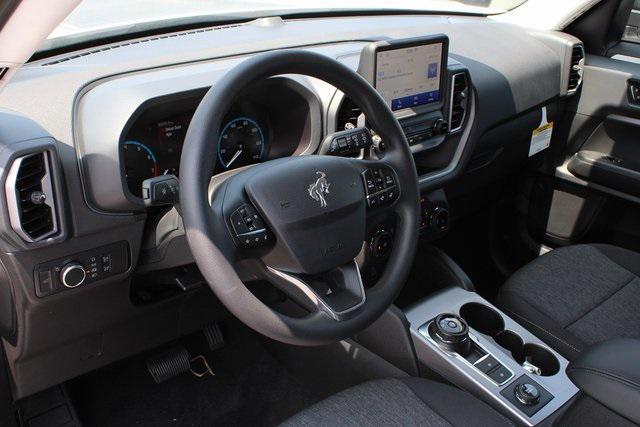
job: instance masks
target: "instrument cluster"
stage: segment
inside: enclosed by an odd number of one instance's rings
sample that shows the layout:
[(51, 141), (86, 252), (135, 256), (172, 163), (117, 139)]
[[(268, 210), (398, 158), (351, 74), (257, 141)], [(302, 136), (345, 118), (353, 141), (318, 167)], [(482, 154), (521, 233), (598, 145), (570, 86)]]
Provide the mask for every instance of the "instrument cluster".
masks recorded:
[[(304, 151), (305, 147), (310, 145), (308, 127), (309, 105), (303, 97), (288, 86), (279, 86), (276, 80), (257, 87), (240, 97), (224, 118), (217, 145), (215, 174), (275, 158), (287, 156)], [(123, 134), (120, 145), (122, 171), (125, 187), (133, 197), (141, 197), (142, 182), (146, 179), (167, 174), (179, 175), (180, 158), (187, 130), (203, 92), (189, 97), (178, 96), (171, 99), (161, 100), (142, 110)]]

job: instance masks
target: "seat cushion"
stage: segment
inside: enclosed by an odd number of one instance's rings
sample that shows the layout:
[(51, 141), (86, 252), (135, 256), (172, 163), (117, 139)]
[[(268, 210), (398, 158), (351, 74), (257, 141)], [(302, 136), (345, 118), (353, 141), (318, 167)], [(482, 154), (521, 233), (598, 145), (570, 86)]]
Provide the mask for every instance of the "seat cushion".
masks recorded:
[(458, 389), (442, 384), (419, 378), (403, 378), (370, 381), (338, 393), (306, 409), (285, 422), (282, 426), (463, 426), (493, 426), (514, 425), (510, 421), (481, 401)]
[(587, 346), (605, 340), (615, 338), (640, 338), (640, 254), (610, 245), (575, 245), (551, 251), (528, 264), (512, 276), (501, 289), (498, 296), (498, 305), (508, 314), (570, 360), (576, 356)]

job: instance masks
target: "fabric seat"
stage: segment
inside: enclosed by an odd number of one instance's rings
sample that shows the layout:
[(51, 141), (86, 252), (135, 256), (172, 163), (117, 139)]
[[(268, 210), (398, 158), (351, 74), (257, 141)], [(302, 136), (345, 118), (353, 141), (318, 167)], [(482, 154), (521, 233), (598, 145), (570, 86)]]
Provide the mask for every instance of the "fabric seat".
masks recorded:
[(498, 306), (505, 312), (561, 354), (570, 360), (591, 344), (614, 338), (640, 338), (640, 254), (614, 246), (594, 244), (571, 246), (554, 250), (533, 261), (514, 274), (501, 289), (498, 296)]
[(515, 425), (484, 403), (461, 390), (439, 383), (419, 378), (401, 378), (370, 381), (338, 393), (308, 408), (286, 421), (282, 426), (458, 426), (510, 426)]

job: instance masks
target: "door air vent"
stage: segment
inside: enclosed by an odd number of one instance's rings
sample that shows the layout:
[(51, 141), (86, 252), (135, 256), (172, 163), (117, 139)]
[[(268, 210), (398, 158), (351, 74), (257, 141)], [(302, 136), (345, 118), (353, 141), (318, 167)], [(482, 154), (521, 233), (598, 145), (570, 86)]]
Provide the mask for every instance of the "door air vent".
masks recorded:
[(457, 73), (452, 76), (450, 100), (449, 105), (449, 123), (450, 129), (449, 133), (455, 132), (461, 129), (466, 115), (467, 103), (469, 92), (468, 83), (466, 73)]
[(51, 163), (51, 154), (48, 150), (26, 155), (15, 159), (8, 174), (5, 187), (11, 224), (15, 232), (23, 239), (28, 242), (38, 242), (57, 233), (58, 229), (53, 189), (53, 181)]
[(362, 110), (348, 97), (344, 97), (341, 104), (337, 114), (336, 123), (336, 131), (340, 131), (358, 127), (358, 117), (362, 114)]
[(584, 48), (582, 44), (577, 44), (573, 46), (572, 50), (569, 74), (568, 83), (568, 93), (575, 93), (582, 81), (584, 64), (585, 56)]

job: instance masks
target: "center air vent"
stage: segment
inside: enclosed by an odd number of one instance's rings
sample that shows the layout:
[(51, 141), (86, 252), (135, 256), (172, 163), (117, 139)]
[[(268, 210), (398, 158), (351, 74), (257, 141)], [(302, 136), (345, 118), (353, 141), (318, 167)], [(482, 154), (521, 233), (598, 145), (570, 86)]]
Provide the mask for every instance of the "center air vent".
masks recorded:
[(362, 110), (348, 97), (344, 97), (341, 104), (337, 115), (336, 122), (336, 131), (340, 131), (353, 128), (358, 127), (358, 117), (362, 114)]
[(569, 74), (568, 85), (568, 93), (574, 93), (580, 85), (582, 81), (585, 55), (584, 48), (581, 44), (577, 44), (573, 46), (572, 51)]
[(460, 130), (464, 122), (467, 106), (467, 101), (469, 94), (467, 77), (465, 73), (457, 73), (452, 76), (450, 101), (449, 106), (449, 119), (450, 133)]
[(25, 240), (29, 242), (36, 242), (58, 233), (58, 228), (56, 218), (51, 169), (51, 155), (47, 150), (17, 158), (13, 163), (7, 177), (6, 190), (9, 213), (12, 228)]

